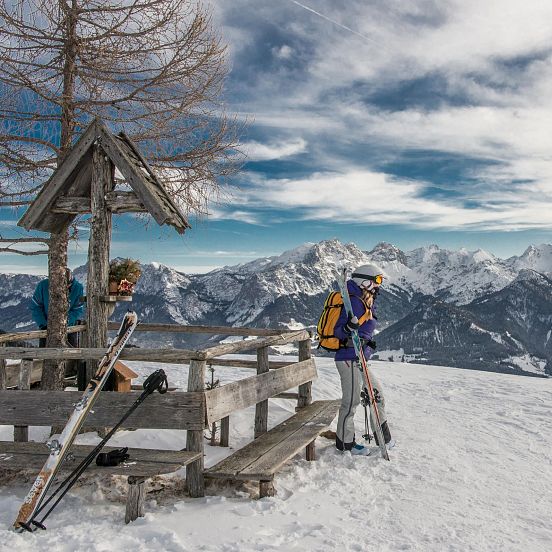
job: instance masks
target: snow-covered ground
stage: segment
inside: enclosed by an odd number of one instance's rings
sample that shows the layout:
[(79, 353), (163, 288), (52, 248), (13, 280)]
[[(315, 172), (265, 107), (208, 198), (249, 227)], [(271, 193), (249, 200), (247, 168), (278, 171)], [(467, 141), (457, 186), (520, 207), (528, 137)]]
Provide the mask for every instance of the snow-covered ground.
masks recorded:
[[(378, 456), (355, 457), (337, 452), (329, 440), (321, 438), (317, 441), (318, 461), (310, 463), (296, 457), (276, 478), (277, 497), (252, 500), (257, 485), (209, 488), (210, 496), (193, 500), (180, 495), (182, 471), (174, 476), (157, 480), (146, 504), (146, 517), (124, 526), (124, 483), (119, 479), (110, 489), (95, 478), (87, 478), (66, 497), (48, 521), (48, 531), (18, 535), (8, 529), (31, 482), (14, 479), (0, 487), (0, 546), (1, 550), (66, 551), (213, 551), (236, 552), (276, 550), (359, 551), (482, 551), (549, 552), (552, 548), (550, 517), (552, 510), (552, 380), (412, 364), (373, 362), (374, 369), (384, 384), (391, 427), (398, 443), (387, 463)], [(115, 444), (180, 449), (185, 445), (185, 432), (136, 431), (118, 433)], [(316, 359), (319, 375), (313, 387), (314, 399), (339, 397), (339, 382), (331, 359)], [(252, 438), (254, 409), (248, 409), (231, 416), (231, 445), (237, 448)], [(294, 411), (292, 401), (271, 400), (270, 425), (274, 425)], [(187, 368), (165, 365), (171, 385), (185, 385)], [(216, 374), (223, 381), (251, 375), (249, 370), (218, 369)], [(231, 451), (208, 445), (206, 464), (210, 465)], [(149, 374), (156, 366), (132, 362), (141, 374)], [(11, 439), (11, 427), (0, 427), (0, 439)], [(363, 430), (363, 411), (356, 413), (359, 433)], [(81, 437), (79, 442), (93, 442), (98, 439), (89, 433)], [(45, 431), (37, 428), (30, 435), (43, 438)]]

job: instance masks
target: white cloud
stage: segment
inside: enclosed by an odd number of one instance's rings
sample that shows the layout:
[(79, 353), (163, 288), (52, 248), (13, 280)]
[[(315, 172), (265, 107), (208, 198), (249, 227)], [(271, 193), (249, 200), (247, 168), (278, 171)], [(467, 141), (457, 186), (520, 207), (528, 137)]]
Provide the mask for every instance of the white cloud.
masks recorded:
[(263, 144), (255, 141), (246, 142), (241, 145), (241, 149), (250, 161), (274, 160), (292, 156), (306, 151), (307, 142), (301, 138), (296, 138), (286, 142), (280, 142), (267, 144)]
[[(552, 190), (545, 191), (536, 189), (528, 183), (521, 197), (515, 190), (507, 193), (486, 191), (479, 198), (480, 204), (474, 208), (465, 208), (459, 200), (437, 200), (424, 196), (427, 184), (419, 181), (398, 179), (386, 174), (360, 170), (355, 170), (344, 174), (330, 173), (318, 173), (304, 179), (276, 179), (268, 180), (253, 178), (251, 188), (243, 192), (244, 202), (253, 211), (268, 205), (276, 211), (276, 218), (284, 211), (294, 214), (296, 219), (318, 220), (338, 223), (356, 223), (369, 225), (398, 224), (420, 229), (463, 230), (516, 230), (532, 228), (552, 229), (552, 220), (549, 214), (549, 206), (552, 201)], [(263, 219), (267, 222), (271, 215), (264, 211)]]
[(293, 54), (293, 50), (290, 46), (286, 45), (282, 45), (284, 46), (272, 48), (272, 51), (275, 57), (286, 60), (291, 58)]

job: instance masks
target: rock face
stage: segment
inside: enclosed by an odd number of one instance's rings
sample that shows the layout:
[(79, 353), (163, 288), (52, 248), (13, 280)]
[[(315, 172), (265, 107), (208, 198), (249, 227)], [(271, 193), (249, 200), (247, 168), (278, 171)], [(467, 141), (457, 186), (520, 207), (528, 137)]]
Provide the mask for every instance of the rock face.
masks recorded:
[[(262, 258), (248, 263), (225, 267), (202, 275), (187, 275), (157, 263), (142, 265), (143, 272), (135, 292), (132, 305), (143, 322), (294, 328), (315, 326), (327, 293), (335, 288), (335, 274), (342, 265), (350, 269), (371, 262), (380, 265), (386, 276), (378, 302), (379, 329), (378, 348), (401, 352), (407, 358), (421, 362), (504, 371), (526, 370), (535, 373), (552, 373), (552, 295), (550, 285), (552, 273), (552, 245), (531, 246), (520, 256), (503, 260), (483, 251), (450, 251), (434, 245), (405, 252), (388, 243), (380, 243), (370, 251), (362, 251), (354, 243), (344, 244), (335, 239), (314, 243), (308, 243), (277, 256)], [(33, 328), (28, 305), (39, 276), (0, 274), (0, 327), (6, 331)], [(151, 346), (199, 346), (207, 344), (209, 337), (202, 334), (155, 334), (137, 333), (141, 344)], [(120, 319), (129, 304), (124, 302), (114, 312), (113, 319)], [(76, 277), (85, 283), (86, 266), (75, 270)], [(220, 340), (222, 336), (214, 336), (211, 340)]]

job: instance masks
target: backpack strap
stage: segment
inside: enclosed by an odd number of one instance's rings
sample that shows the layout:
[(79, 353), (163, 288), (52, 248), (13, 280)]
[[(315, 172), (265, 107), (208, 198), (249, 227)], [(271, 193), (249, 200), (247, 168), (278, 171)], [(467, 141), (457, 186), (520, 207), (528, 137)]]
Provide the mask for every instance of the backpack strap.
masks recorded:
[(365, 308), (365, 312), (358, 319), (359, 326), (363, 324), (368, 320), (372, 319), (372, 313), (371, 308), (366, 302), (363, 298), (357, 295), (351, 295), (351, 297), (355, 297), (359, 299), (362, 303)]

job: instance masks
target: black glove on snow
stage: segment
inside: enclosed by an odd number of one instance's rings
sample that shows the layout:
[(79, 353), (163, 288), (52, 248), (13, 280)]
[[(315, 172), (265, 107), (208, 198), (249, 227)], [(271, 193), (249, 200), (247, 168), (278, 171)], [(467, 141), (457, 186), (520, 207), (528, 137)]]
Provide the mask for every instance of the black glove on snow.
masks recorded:
[(350, 334), (354, 330), (358, 330), (359, 326), (358, 319), (356, 316), (352, 316), (349, 314), (347, 323), (346, 324), (344, 330)]
[(96, 464), (99, 466), (116, 466), (123, 461), (129, 458), (128, 447), (126, 447), (119, 449), (115, 449), (109, 452), (105, 453), (99, 453), (96, 459)]

